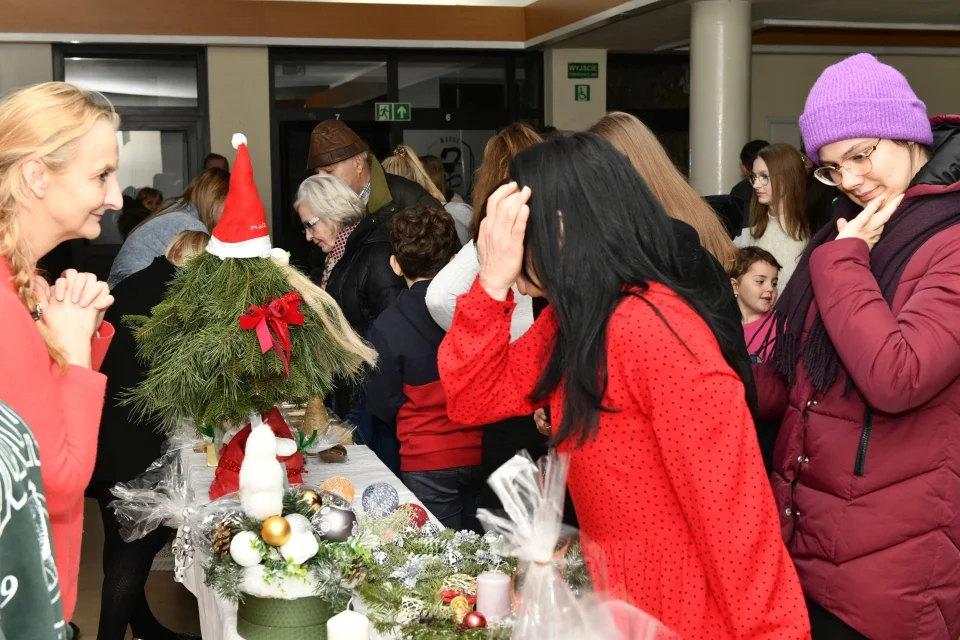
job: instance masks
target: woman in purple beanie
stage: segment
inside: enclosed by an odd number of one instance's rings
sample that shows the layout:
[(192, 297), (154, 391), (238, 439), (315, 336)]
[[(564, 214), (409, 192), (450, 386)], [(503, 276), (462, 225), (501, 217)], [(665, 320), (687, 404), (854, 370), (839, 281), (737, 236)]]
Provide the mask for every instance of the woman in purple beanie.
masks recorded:
[(777, 306), (778, 338), (772, 363), (756, 367), (762, 417), (784, 420), (775, 449), (772, 481), (785, 537), (807, 598), (815, 640), (853, 638), (956, 640), (960, 631), (960, 116), (927, 117), (925, 108), (900, 72), (863, 53), (827, 68), (810, 91), (800, 125), (805, 145), (821, 182), (838, 186), (843, 194), (833, 221), (815, 235)]

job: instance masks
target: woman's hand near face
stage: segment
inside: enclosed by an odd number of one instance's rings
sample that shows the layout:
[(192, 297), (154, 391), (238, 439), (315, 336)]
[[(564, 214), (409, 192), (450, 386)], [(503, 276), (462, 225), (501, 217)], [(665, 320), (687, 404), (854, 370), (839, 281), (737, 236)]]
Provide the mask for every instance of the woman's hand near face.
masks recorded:
[(477, 248), (481, 267), (479, 275), (480, 284), (491, 298), (498, 300), (505, 300), (510, 289), (521, 274), (524, 256), (523, 244), (529, 211), (527, 204), (532, 192), (527, 186), (520, 190), (515, 182), (499, 187), (490, 197), (487, 202), (487, 215), (480, 225), (479, 236)]
[(882, 236), (885, 225), (901, 203), (904, 196), (900, 195), (888, 201), (881, 197), (876, 198), (868, 203), (866, 207), (853, 220), (838, 219), (837, 224), (839, 233), (836, 239), (851, 238), (859, 238), (865, 241), (871, 251)]

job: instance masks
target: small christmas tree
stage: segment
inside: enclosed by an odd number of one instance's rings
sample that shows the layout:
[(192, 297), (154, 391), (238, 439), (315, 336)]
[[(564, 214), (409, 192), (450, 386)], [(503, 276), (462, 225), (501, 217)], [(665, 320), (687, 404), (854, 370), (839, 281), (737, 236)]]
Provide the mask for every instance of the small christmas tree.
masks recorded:
[(245, 137), (237, 133), (233, 140), (237, 153), (222, 217), (213, 232), (206, 253), (190, 260), (177, 274), (164, 300), (152, 310), (151, 316), (130, 316), (123, 318), (134, 331), (141, 356), (151, 368), (145, 381), (130, 392), (127, 399), (142, 415), (156, 418), (167, 431), (177, 429), (186, 417), (192, 419), (198, 429), (245, 424), (252, 410), (264, 415), (282, 402), (306, 403), (310, 398), (325, 397), (336, 378), (348, 380), (360, 375), (365, 364), (373, 364), (376, 353), (355, 333), (332, 298), (286, 262), (286, 253), (271, 247), (264, 208), (256, 190)]

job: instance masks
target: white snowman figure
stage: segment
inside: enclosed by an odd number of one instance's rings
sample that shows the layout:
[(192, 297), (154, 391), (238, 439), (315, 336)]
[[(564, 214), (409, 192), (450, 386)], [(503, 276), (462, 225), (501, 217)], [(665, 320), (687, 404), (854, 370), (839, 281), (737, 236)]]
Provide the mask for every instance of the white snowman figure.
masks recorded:
[(278, 439), (268, 424), (263, 422), (260, 414), (252, 411), (250, 420), (251, 432), (248, 438), (239, 476), (239, 488), (241, 505), (247, 516), (260, 520), (282, 514), (283, 499), (286, 483), (286, 475), (284, 465), (277, 460), (278, 448), (282, 448), (281, 455), (291, 455), (287, 452), (292, 444), (294, 452), (297, 446), (290, 439)]

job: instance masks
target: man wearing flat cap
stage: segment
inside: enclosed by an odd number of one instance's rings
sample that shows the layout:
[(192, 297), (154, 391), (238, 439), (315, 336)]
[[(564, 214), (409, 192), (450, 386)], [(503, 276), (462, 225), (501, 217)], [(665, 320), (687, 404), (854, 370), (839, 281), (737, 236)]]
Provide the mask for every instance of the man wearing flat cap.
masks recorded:
[[(417, 184), (400, 176), (386, 174), (363, 140), (341, 120), (326, 120), (312, 131), (307, 163), (309, 174), (327, 173), (338, 178), (357, 194), (366, 206), (366, 215), (353, 227), (340, 230), (335, 247), (321, 260), (311, 260), (311, 278), (326, 289), (342, 308), (347, 319), (360, 336), (366, 337), (370, 327), (380, 314), (394, 302), (406, 285), (404, 279), (395, 275), (390, 265), (392, 250), (389, 234), (389, 223), (394, 214), (416, 205), (432, 206), (442, 211), (444, 207)], [(389, 467), (399, 469), (399, 444), (389, 428), (377, 424), (363, 409), (363, 404), (354, 404), (360, 389), (345, 381), (340, 381), (330, 400), (332, 407), (340, 416), (350, 418), (358, 427), (364, 441)]]

